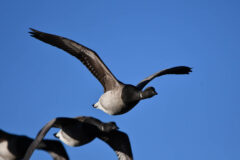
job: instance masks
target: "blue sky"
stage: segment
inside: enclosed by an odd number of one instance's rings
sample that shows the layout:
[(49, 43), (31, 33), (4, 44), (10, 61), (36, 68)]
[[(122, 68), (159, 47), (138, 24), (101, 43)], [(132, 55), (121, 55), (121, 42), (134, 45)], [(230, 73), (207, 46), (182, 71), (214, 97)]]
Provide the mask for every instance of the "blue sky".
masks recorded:
[[(0, 44), (0, 105), (1, 109), (0, 128), (11, 133), (20, 134), (35, 137), (40, 128), (51, 119), (61, 116), (71, 117), (80, 116), (93, 116), (105, 122), (116, 121), (121, 130), (127, 133), (131, 141), (134, 158), (138, 160), (154, 159), (175, 160), (240, 160), (240, 131), (239, 127), (240, 117), (239, 96), (240, 40), (239, 1), (232, 0), (226, 1), (222, 0), (182, 1), (173, 0), (165, 1), (150, 0), (146, 1), (133, 0), (111, 1), (102, 0), (76, 1), (48, 0), (36, 1), (9, 1), (1, 2), (0, 11), (1, 17)], [(126, 83), (136, 84), (146, 77), (162, 69), (179, 65), (185, 65), (193, 67), (193, 72), (189, 75), (172, 75), (160, 77), (151, 82), (148, 86), (154, 86), (159, 95), (141, 102), (136, 107), (126, 114), (119, 116), (111, 116), (93, 108), (91, 104), (95, 103), (103, 91), (102, 86), (78, 60), (63, 51), (39, 41), (28, 35), (29, 27), (70, 38), (96, 51), (117, 78)], [(91, 143), (77, 148), (65, 146), (71, 160), (81, 159), (92, 160), (97, 159), (116, 159), (116, 155), (106, 144), (99, 140), (95, 140)], [(51, 159), (49, 155), (44, 152), (36, 151), (31, 159)], [(52, 129), (46, 137), (52, 138), (57, 129)]]

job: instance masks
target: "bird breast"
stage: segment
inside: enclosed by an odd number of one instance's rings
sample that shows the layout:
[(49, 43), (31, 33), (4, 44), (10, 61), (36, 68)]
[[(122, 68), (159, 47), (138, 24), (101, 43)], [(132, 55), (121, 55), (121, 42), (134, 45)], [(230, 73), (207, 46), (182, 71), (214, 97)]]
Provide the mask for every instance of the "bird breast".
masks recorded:
[(79, 140), (77, 140), (71, 137), (67, 134), (61, 130), (56, 134), (56, 138), (57, 137), (64, 143), (70, 146), (79, 146)]
[(6, 141), (2, 141), (0, 144), (0, 160), (7, 160), (5, 159), (10, 160), (15, 160), (16, 158), (10, 151), (9, 153), (8, 146), (8, 142)]
[(90, 142), (91, 141), (96, 137), (91, 133), (90, 133), (85, 129), (83, 127), (83, 129), (76, 127), (73, 128), (61, 129), (56, 135), (61, 141), (70, 146), (80, 146)]
[(99, 104), (98, 109), (100, 109), (109, 114), (114, 115), (118, 114), (119, 113), (125, 108), (125, 104), (123, 102), (121, 98), (122, 90), (123, 89), (115, 89), (117, 90), (113, 90), (105, 92), (100, 98), (99, 100), (100, 106)]

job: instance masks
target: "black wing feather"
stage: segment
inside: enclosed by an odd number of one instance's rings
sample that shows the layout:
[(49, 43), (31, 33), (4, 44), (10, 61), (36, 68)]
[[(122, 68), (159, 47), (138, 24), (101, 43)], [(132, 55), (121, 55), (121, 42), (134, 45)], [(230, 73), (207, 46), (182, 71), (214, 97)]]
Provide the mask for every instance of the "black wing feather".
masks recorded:
[(119, 160), (132, 160), (133, 158), (133, 156), (130, 141), (127, 134), (123, 132), (116, 130), (109, 133), (105, 133), (101, 134), (98, 138), (99, 138), (104, 141), (114, 150), (117, 155)]
[(42, 148), (49, 152), (49, 153), (52, 157), (55, 160), (69, 160), (68, 154), (67, 153), (63, 145), (60, 141), (56, 140), (44, 139), (46, 140), (42, 140), (42, 141), (38, 146), (38, 148)]

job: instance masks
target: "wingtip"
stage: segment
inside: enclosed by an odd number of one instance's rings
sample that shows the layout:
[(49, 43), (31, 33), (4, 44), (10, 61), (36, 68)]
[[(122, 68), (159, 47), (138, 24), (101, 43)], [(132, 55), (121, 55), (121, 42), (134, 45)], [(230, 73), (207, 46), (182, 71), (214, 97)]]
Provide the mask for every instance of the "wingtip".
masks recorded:
[(32, 36), (34, 33), (35, 32), (29, 31), (28, 33)]
[(192, 72), (193, 67), (192, 69), (192, 67), (188, 67), (189, 70), (188, 75), (191, 71)]
[(29, 26), (29, 30), (31, 30), (33, 32), (37, 32), (37, 30), (30, 27)]
[(30, 27), (29, 30), (31, 30), (27, 33), (30, 33), (32, 35), (36, 34), (40, 34), (41, 32), (37, 30)]
[(185, 74), (190, 74), (191, 71), (192, 73), (192, 67), (184, 66), (181, 67), (185, 68)]
[(29, 30), (31, 31), (27, 32), (31, 35), (30, 36), (34, 37), (34, 35), (36, 32), (36, 30), (30, 27), (29, 26)]
[(30, 27), (29, 29), (31, 30), (28, 32), (32, 38), (33, 37), (39, 39), (40, 35), (41, 37), (41, 32), (37, 30)]

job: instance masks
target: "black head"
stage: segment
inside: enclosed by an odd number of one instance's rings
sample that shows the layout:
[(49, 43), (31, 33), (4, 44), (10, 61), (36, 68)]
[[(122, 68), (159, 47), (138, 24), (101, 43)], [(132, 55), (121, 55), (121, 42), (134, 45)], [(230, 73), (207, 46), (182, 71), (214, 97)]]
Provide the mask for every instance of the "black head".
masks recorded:
[(109, 123), (105, 123), (103, 127), (103, 131), (106, 132), (111, 132), (111, 131), (119, 129), (119, 128), (116, 124), (115, 122), (107, 122)]
[(147, 88), (142, 92), (141, 93), (142, 96), (141, 97), (142, 99), (149, 98), (153, 97), (153, 96), (157, 95), (157, 93), (153, 87), (149, 87)]

